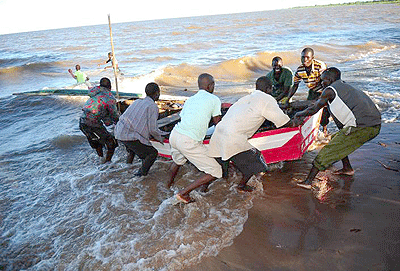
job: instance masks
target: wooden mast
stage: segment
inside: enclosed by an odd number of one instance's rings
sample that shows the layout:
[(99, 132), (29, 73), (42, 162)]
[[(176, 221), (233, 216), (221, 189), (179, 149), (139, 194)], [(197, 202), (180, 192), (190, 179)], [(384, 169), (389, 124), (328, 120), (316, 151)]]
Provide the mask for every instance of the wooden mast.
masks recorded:
[(108, 19), (110, 35), (111, 48), (112, 52), (112, 63), (114, 74), (115, 80), (116, 94), (116, 98), (119, 99), (118, 84), (117, 74), (117, 70), (115, 58), (114, 48), (113, 41), (112, 30), (111, 25), (110, 14), (108, 14)]

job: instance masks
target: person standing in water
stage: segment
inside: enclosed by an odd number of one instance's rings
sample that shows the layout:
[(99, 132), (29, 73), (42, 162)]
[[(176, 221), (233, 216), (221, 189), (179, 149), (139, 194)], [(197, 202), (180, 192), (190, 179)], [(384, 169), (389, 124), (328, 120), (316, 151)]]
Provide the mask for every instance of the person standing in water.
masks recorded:
[(118, 144), (113, 135), (108, 132), (105, 126), (109, 126), (118, 122), (119, 114), (116, 104), (116, 100), (111, 91), (111, 81), (105, 77), (100, 80), (100, 85), (93, 88), (88, 91), (89, 98), (86, 102), (83, 108), (83, 113), (79, 121), (80, 130), (84, 133), (91, 147), (96, 150), (98, 156), (103, 157), (103, 147), (107, 146), (107, 154), (104, 162), (110, 162), (116, 148)]
[(82, 73), (80, 65), (75, 65), (76, 71), (74, 72), (73, 73), (71, 69), (68, 69), (68, 71), (73, 78), (76, 79), (77, 83), (77, 84), (81, 84), (86, 82), (89, 81), (89, 77), (83, 72)]
[(131, 163), (136, 153), (142, 161), (142, 166), (135, 174), (135, 176), (146, 176), (154, 163), (158, 155), (158, 151), (153, 147), (150, 141), (151, 137), (163, 144), (163, 136), (169, 134), (158, 129), (157, 122), (159, 114), (159, 108), (155, 102), (158, 101), (160, 94), (160, 87), (155, 83), (148, 83), (145, 88), (145, 92), (147, 96), (143, 99), (138, 99), (130, 105), (120, 117), (114, 132), (116, 138), (124, 144), (128, 153), (127, 163)]
[(214, 78), (209, 74), (205, 73), (198, 76), (198, 83), (199, 91), (185, 102), (182, 110), (180, 114), (181, 120), (173, 129), (169, 139), (171, 147), (171, 155), (174, 163), (171, 165), (170, 178), (167, 186), (170, 187), (172, 185), (180, 167), (188, 161), (204, 173), (202, 177), (181, 191), (176, 195), (177, 199), (185, 203), (193, 201), (189, 195), (192, 190), (203, 185), (207, 185), (216, 179), (222, 177), (222, 166), (213, 158), (208, 156), (207, 152), (207, 148), (203, 143), (211, 119), (215, 125), (221, 120), (221, 102), (219, 98), (213, 94), (215, 85)]
[(232, 105), (222, 119), (216, 126), (215, 130), (210, 140), (208, 153), (211, 157), (220, 158), (223, 163), (229, 163), (230, 160), (243, 175), (242, 179), (237, 188), (241, 191), (252, 192), (254, 188), (246, 184), (253, 175), (260, 177), (267, 171), (267, 165), (260, 151), (253, 147), (248, 141), (260, 127), (266, 119), (274, 123), (278, 127), (291, 124), (290, 119), (279, 107), (278, 103), (271, 94), (273, 90), (271, 81), (264, 75), (256, 80), (256, 89), (250, 94), (243, 97)]
[(313, 162), (313, 165), (307, 177), (304, 181), (297, 183), (300, 187), (310, 189), (313, 181), (319, 171), (325, 170), (337, 161), (342, 160), (343, 168), (335, 172), (337, 174), (354, 175), (354, 171), (349, 160), (348, 155), (379, 134), (381, 126), (381, 114), (372, 100), (362, 91), (355, 88), (341, 80), (341, 73), (339, 69), (331, 67), (324, 72), (321, 77), (322, 83), (325, 88), (321, 95), (314, 105), (298, 113), (293, 117), (296, 124), (302, 123), (304, 118), (314, 114), (324, 107), (328, 108), (339, 130), (332, 138), (329, 143), (320, 150)]
[(115, 66), (117, 72), (121, 71), (119, 69), (119, 68), (117, 59), (113, 56), (112, 52), (109, 52), (108, 55), (108, 59), (103, 63), (98, 64), (98, 66), (103, 65), (101, 64), (106, 64), (111, 63), (111, 66), (105, 66), (104, 69), (111, 68), (113, 68), (114, 66), (114, 62), (115, 64)]

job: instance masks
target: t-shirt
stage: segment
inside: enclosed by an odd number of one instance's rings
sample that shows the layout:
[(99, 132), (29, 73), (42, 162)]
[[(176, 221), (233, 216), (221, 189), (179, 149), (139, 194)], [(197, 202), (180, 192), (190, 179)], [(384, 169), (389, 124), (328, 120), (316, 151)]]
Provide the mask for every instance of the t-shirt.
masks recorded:
[(209, 147), (209, 155), (213, 157), (221, 157), (224, 161), (239, 153), (254, 148), (248, 141), (254, 134), (266, 119), (272, 122), (278, 127), (280, 127), (287, 123), (290, 119), (280, 108), (276, 100), (270, 95), (259, 90), (255, 90), (254, 92), (240, 99), (230, 107), (225, 115), (222, 119), (216, 126), (215, 130), (210, 140)]
[(321, 83), (321, 78), (320, 78), (322, 74), (326, 69), (327, 68), (325, 63), (321, 61), (314, 59), (313, 58), (312, 65), (312, 66), (310, 74), (307, 74), (306, 68), (303, 64), (298, 67), (295, 73), (294, 78), (294, 83), (299, 83), (302, 79), (306, 85), (309, 89), (310, 91), (315, 92), (320, 91), (324, 88), (323, 87)]
[(199, 141), (203, 140), (207, 132), (209, 123), (212, 117), (215, 117), (221, 115), (221, 103), (220, 99), (216, 96), (204, 90), (199, 90), (196, 94), (192, 96), (186, 101), (180, 114), (181, 120), (174, 128), (180, 133), (188, 136), (194, 140)]
[(265, 77), (269, 78), (275, 88), (275, 89), (271, 95), (275, 97), (279, 96), (282, 92), (284, 86), (289, 87), (293, 86), (293, 74), (290, 68), (282, 67), (282, 71), (278, 80), (275, 79), (275, 71), (273, 70), (269, 72)]
[(85, 73), (84, 73), (80, 70), (78, 70), (74, 72), (74, 76), (76, 76), (77, 83), (83, 83), (85, 82), (87, 77)]

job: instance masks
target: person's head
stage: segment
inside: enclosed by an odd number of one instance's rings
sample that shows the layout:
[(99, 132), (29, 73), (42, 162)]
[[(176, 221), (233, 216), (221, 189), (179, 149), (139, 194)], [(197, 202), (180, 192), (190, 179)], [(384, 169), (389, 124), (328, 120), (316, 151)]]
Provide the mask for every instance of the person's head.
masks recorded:
[(328, 87), (330, 85), (334, 82), (341, 79), (341, 74), (340, 70), (334, 67), (330, 67), (322, 73), (321, 78), (322, 84), (324, 87)]
[(256, 90), (259, 90), (264, 92), (268, 94), (270, 94), (272, 91), (272, 83), (269, 78), (265, 77), (267, 76), (261, 76), (263, 77), (259, 77), (256, 82)]
[(113, 57), (112, 56), (112, 52), (109, 52), (108, 55), (109, 58)]
[(155, 101), (157, 101), (159, 99), (160, 93), (160, 89), (157, 83), (151, 82), (146, 85), (145, 90), (146, 95), (150, 97)]
[(102, 78), (101, 78), (100, 82), (100, 86), (103, 87), (107, 88), (107, 89), (111, 90), (111, 82), (108, 78), (104, 77)]
[(301, 53), (301, 63), (307, 67), (311, 66), (312, 65), (312, 61), (314, 58), (314, 50), (311, 48), (307, 47), (306, 49), (305, 47)]
[(277, 73), (278, 73), (282, 71), (283, 63), (282, 58), (278, 56), (277, 56), (272, 59), (272, 67), (276, 74)]
[(77, 71), (81, 69), (80, 65), (76, 65), (75, 67)]
[(198, 78), (198, 85), (199, 89), (202, 89), (208, 91), (209, 93), (213, 93), (215, 84), (213, 76), (209, 74), (205, 73), (202, 73)]

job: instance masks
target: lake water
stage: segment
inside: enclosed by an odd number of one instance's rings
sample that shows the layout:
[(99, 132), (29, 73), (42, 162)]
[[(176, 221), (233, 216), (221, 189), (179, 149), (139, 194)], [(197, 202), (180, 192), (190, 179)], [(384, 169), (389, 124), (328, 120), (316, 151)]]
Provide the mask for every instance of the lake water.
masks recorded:
[[(132, 175), (140, 165), (139, 159), (132, 166), (125, 165), (126, 154), (123, 147), (118, 148), (111, 164), (102, 165), (77, 126), (81, 108), (87, 97), (61, 97), (13, 95), (13, 93), (52, 88), (74, 87), (74, 81), (66, 70), (79, 64), (95, 84), (102, 76), (114, 77), (111, 71), (97, 65), (105, 61), (110, 50), (110, 41), (108, 25), (73, 28), (4, 35), (0, 35), (0, 135), (0, 270), (178, 270), (199, 262), (203, 257), (215, 255), (241, 232), (253, 199), (261, 193), (262, 185), (256, 182), (257, 192), (249, 194), (237, 194), (235, 187), (239, 177), (235, 175), (228, 181), (217, 181), (210, 188), (210, 194), (192, 193), (197, 202), (186, 206), (175, 205), (174, 194), (200, 175), (192, 166), (186, 165), (178, 176), (176, 184), (170, 191), (165, 186), (170, 161), (158, 159), (146, 178), (137, 178)], [(271, 70), (271, 58), (277, 55), (282, 57), (285, 65), (295, 71), (300, 62), (300, 52), (305, 47), (313, 47), (316, 58), (341, 69), (343, 79), (366, 92), (380, 109), (384, 122), (400, 122), (400, 5), (366, 5), (309, 8), (116, 24), (112, 26), (116, 56), (122, 73), (118, 83), (119, 92), (142, 93), (147, 82), (155, 81), (162, 86), (162, 94), (173, 96), (190, 96), (195, 93), (197, 76), (204, 71), (213, 74), (216, 80), (215, 94), (223, 101), (232, 102), (253, 90), (255, 79)], [(306, 99), (306, 89), (302, 82), (295, 99)]]

